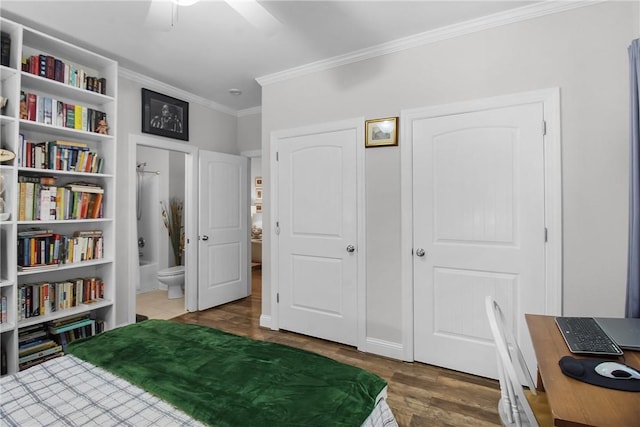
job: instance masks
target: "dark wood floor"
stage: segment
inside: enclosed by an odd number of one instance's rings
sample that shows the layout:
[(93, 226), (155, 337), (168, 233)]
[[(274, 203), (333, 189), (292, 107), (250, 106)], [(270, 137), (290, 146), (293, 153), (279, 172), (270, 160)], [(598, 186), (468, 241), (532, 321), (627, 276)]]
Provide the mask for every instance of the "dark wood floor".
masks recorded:
[(327, 356), (344, 363), (354, 365), (378, 374), (388, 382), (388, 402), (401, 427), (442, 426), (495, 426), (500, 424), (496, 406), (499, 398), (499, 388), (496, 381), (419, 363), (409, 363), (360, 352), (355, 348), (284, 331), (274, 331), (259, 327), (259, 319), (261, 312), (261, 291), (260, 270), (253, 270), (253, 291), (250, 297), (201, 312), (188, 313), (171, 320), (213, 327), (228, 332), (257, 339), (281, 343), (315, 352)]

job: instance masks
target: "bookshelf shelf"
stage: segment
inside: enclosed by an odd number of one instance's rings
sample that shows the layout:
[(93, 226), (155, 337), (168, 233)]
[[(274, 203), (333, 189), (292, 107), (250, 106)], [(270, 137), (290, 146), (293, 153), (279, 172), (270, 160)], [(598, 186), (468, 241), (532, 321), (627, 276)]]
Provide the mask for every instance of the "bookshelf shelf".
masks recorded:
[(53, 80), (42, 77), (26, 72), (22, 72), (21, 75), (23, 88), (31, 91), (44, 93), (61, 98), (73, 99), (76, 102), (92, 105), (102, 105), (109, 102), (113, 102), (113, 98), (109, 96), (72, 86)]
[(0, 333), (4, 333), (8, 332), (13, 331), (15, 330), (16, 326), (13, 322), (8, 322), (6, 323), (0, 323)]
[(48, 315), (34, 317), (22, 320), (18, 322), (18, 327), (21, 328), (55, 320), (67, 317), (86, 313), (103, 308), (108, 308), (112, 307), (113, 303), (111, 300), (103, 300), (90, 304), (80, 304), (79, 306), (58, 311)]
[(12, 117), (5, 115), (0, 115), (0, 123), (3, 125), (16, 122), (16, 118)]
[(26, 276), (45, 275), (51, 275), (52, 272), (56, 272), (68, 270), (76, 270), (82, 268), (99, 266), (104, 265), (109, 265), (113, 263), (113, 258), (103, 258), (101, 259), (91, 260), (72, 263), (64, 264), (59, 264), (55, 267), (46, 268), (21, 271), (17, 271), (17, 276), (22, 277)]
[(14, 282), (15, 281), (9, 280), (1, 280), (0, 283), (0, 288), (13, 286)]
[(29, 174), (52, 175), (68, 176), (73, 177), (80, 179), (85, 178), (101, 178), (112, 179), (114, 175), (110, 174), (94, 173), (83, 172), (67, 171), (51, 169), (40, 169), (25, 167), (17, 167), (18, 172), (21, 172)]
[[(7, 362), (2, 374), (10, 374), (19, 371), (19, 342), (25, 331), (20, 330), (73, 315), (87, 315), (109, 328), (115, 324), (115, 254), (116, 170), (117, 78), (118, 62), (0, 16), (0, 25), (11, 37), (9, 66), (0, 66), (0, 93), (10, 100), (0, 116), (2, 147), (16, 153), (16, 158), (0, 166), (5, 185), (4, 199), (11, 220), (0, 222), (0, 294), (7, 301), (6, 320), (0, 323), (0, 350)], [(28, 287), (33, 292), (45, 292), (42, 283), (56, 283), (86, 280), (93, 277), (98, 280), (103, 298), (94, 303), (71, 307), (39, 315), (37, 305), (30, 311), (21, 306)], [(57, 123), (71, 123), (71, 128), (44, 122), (43, 115), (34, 115), (39, 121), (25, 119), (20, 107), (21, 100), (27, 98), (27, 106), (32, 105), (28, 94), (59, 101), (63, 104), (82, 107), (83, 124), (79, 126), (70, 115)], [(101, 189), (102, 199), (96, 201), (91, 215), (60, 215), (56, 209), (61, 208), (55, 188), (66, 187), (79, 182)], [(58, 259), (58, 252), (52, 251), (59, 238), (29, 237), (33, 229), (41, 229), (41, 233), (83, 241), (94, 251), (99, 247), (102, 253), (86, 252), (86, 258), (101, 257), (85, 261), (64, 263), (52, 268), (22, 270), (17, 264), (38, 265)], [(109, 130), (107, 135), (85, 130), (94, 128), (101, 113), (105, 113)], [(50, 64), (53, 59), (67, 71), (54, 77)], [(42, 246), (18, 253), (18, 246), (32, 241)], [(33, 196), (25, 192), (26, 183), (33, 184)], [(91, 189), (82, 189), (72, 193), (99, 193)], [(96, 240), (82, 240), (90, 235), (100, 236), (100, 243)], [(105, 90), (101, 93), (88, 89), (97, 88), (97, 81)], [(28, 167), (33, 165), (55, 167), (63, 170)], [(34, 215), (24, 215), (25, 209), (30, 206)], [(35, 69), (25, 68), (27, 63), (38, 65)], [(80, 148), (57, 148), (65, 142), (70, 147)], [(71, 154), (75, 155), (71, 162), (64, 156)], [(78, 289), (88, 290), (86, 285), (79, 284)], [(82, 172), (73, 170), (82, 164)], [(64, 217), (83, 218), (50, 220)], [(37, 113), (46, 109), (43, 103)], [(82, 246), (83, 259), (87, 247)], [(78, 152), (83, 152), (82, 163)], [(91, 289), (96, 289), (92, 278)], [(93, 174), (88, 170), (101, 170)], [(48, 220), (31, 220), (42, 217)], [(94, 215), (101, 218), (85, 218)]]
[[(110, 135), (105, 135), (68, 128), (60, 127), (23, 119), (19, 120), (21, 130), (45, 133), (55, 139), (58, 137), (76, 140), (80, 140), (98, 142), (110, 142), (115, 140), (114, 136)], [(110, 122), (109, 125), (113, 130), (112, 124)]]
[(78, 219), (56, 220), (44, 221), (40, 220), (26, 221), (17, 221), (18, 225), (33, 226), (59, 225), (70, 224), (86, 224), (91, 223), (112, 222), (112, 218), (96, 218), (94, 219)]

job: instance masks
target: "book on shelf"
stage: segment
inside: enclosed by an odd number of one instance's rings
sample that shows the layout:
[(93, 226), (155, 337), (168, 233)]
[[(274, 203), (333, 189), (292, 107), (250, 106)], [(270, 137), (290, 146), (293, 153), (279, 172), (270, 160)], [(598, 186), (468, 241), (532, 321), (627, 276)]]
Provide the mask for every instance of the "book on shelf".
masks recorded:
[(57, 345), (38, 352), (27, 355), (28, 356), (19, 357), (18, 362), (20, 366), (28, 362), (34, 361), (43, 358), (43, 357), (60, 353), (61, 355), (63, 349), (61, 345)]
[(23, 266), (19, 265), (18, 267), (18, 271), (22, 272), (51, 270), (56, 268), (59, 267), (59, 264), (43, 264), (41, 265), (31, 265)]
[(41, 340), (48, 336), (45, 326), (41, 324), (35, 324), (24, 328), (20, 328), (18, 338), (19, 344), (23, 343), (27, 343), (32, 341)]
[(73, 330), (73, 329), (80, 328), (86, 326), (93, 326), (95, 322), (94, 320), (88, 317), (86, 317), (69, 323), (58, 326), (49, 326), (49, 334), (58, 334)]
[(43, 109), (44, 113), (43, 122), (45, 124), (52, 125), (53, 123), (53, 110), (52, 99), (49, 97), (44, 97), (43, 100)]
[(37, 353), (55, 346), (58, 344), (51, 339), (46, 338), (28, 343), (19, 344), (19, 357), (22, 357)]
[(7, 296), (3, 295), (0, 299), (0, 323), (7, 323), (8, 319), (8, 317)]
[[(79, 277), (53, 282), (41, 282), (19, 285), (17, 298), (18, 320), (50, 315), (55, 312), (62, 312), (71, 308), (78, 307), (82, 304), (89, 305), (104, 300), (105, 285), (103, 280), (98, 277)], [(35, 328), (29, 330), (21, 329), (19, 337), (19, 343), (25, 343), (34, 342), (45, 338), (40, 329)], [(80, 318), (84, 319), (87, 315), (75, 315), (49, 323), (48, 326), (59, 327), (76, 321)]]
[[(23, 91), (21, 94), (21, 114), (20, 118), (59, 127), (63, 127), (90, 132), (98, 132), (101, 120), (107, 121), (107, 116), (105, 112), (93, 109), (83, 105), (66, 103), (51, 97)], [(24, 109), (23, 106), (23, 97), (24, 99)]]
[(27, 362), (20, 364), (19, 365), (19, 370), (22, 371), (27, 369), (33, 366), (40, 364), (44, 362), (64, 355), (64, 351), (59, 351), (40, 358)]
[(34, 93), (27, 93), (26, 95), (26, 99), (27, 115), (26, 119), (32, 121), (36, 121), (37, 117), (37, 95)]
[(95, 92), (105, 94), (106, 92), (106, 79), (102, 77), (89, 76), (85, 70), (77, 67), (51, 55), (40, 53), (40, 54), (22, 57), (22, 71), (37, 75), (43, 78), (57, 81), (64, 84)]
[(10, 66), (11, 48), (11, 38), (9, 33), (2, 31), (4, 32), (0, 32), (0, 64), (8, 67)]
[(83, 315), (60, 321), (53, 322), (49, 322), (48, 327), (49, 333), (55, 341), (65, 349), (67, 345), (77, 339), (84, 338), (95, 335), (96, 331), (96, 322), (88, 313)]
[(20, 114), (19, 118), (22, 119), (27, 119), (28, 117), (27, 98), (27, 94), (23, 91), (21, 91), (20, 96), (20, 106), (19, 104), (20, 110)]
[(72, 191), (78, 192), (93, 193), (104, 193), (104, 189), (100, 186), (96, 184), (87, 182), (74, 182), (66, 185), (65, 187), (69, 188)]

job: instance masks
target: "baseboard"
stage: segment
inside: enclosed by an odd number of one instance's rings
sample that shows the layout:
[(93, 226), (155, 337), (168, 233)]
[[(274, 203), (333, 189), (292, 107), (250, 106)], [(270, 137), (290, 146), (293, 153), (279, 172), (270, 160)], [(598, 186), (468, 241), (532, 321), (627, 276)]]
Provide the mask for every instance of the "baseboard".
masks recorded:
[(260, 321), (259, 323), (261, 327), (269, 328), (270, 330), (272, 321), (271, 316), (267, 315), (261, 315), (260, 317)]
[(367, 337), (365, 343), (365, 348), (360, 350), (365, 352), (387, 357), (394, 359), (400, 360), (404, 360), (404, 348), (402, 344), (393, 342), (386, 341), (374, 338)]

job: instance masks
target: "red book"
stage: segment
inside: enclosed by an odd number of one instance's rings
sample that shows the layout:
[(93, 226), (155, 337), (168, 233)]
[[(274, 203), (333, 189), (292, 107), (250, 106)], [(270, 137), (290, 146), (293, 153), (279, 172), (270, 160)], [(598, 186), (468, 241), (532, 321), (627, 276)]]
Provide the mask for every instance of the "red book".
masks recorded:
[(46, 78), (51, 79), (55, 79), (55, 59), (53, 56), (47, 55), (46, 58)]
[(37, 95), (33, 93), (27, 93), (27, 119), (31, 121), (36, 121), (37, 117)]
[(37, 55), (33, 55), (29, 57), (29, 73), (37, 75), (39, 71), (39, 56)]

